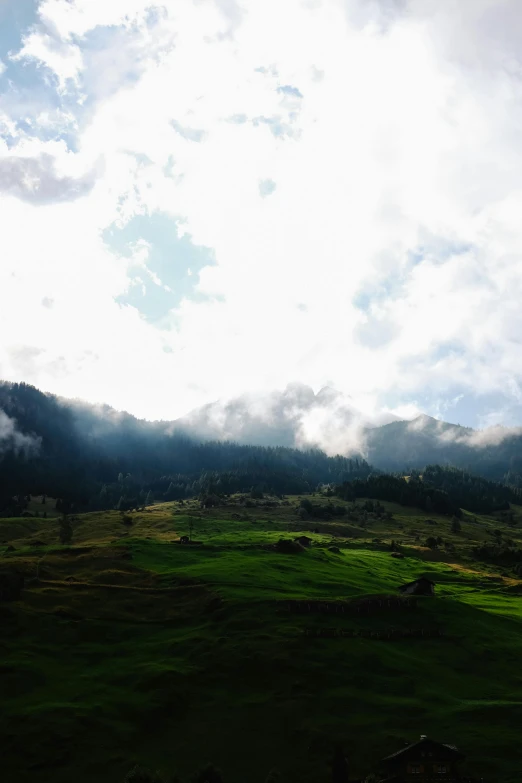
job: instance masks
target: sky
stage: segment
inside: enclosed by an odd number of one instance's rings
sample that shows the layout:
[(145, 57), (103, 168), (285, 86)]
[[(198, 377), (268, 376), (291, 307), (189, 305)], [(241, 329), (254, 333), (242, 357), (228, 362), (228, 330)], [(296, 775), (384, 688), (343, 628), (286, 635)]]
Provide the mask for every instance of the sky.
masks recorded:
[(340, 390), (368, 415), (382, 410), (408, 417), (420, 411), (467, 426), (522, 425), (522, 4), (515, 0), (140, 0), (0, 0), (0, 379), (27, 382), (59, 395), (109, 404), (142, 417), (172, 419), (213, 400), (270, 392), (295, 382)]

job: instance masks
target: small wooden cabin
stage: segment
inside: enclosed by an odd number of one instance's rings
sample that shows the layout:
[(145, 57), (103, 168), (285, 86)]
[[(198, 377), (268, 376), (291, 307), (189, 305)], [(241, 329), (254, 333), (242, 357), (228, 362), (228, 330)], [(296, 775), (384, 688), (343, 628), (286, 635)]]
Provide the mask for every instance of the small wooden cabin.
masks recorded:
[(411, 781), (417, 781), (421, 783), (431, 783), (435, 781), (450, 783), (459, 779), (459, 772), (457, 767), (464, 757), (462, 753), (453, 745), (438, 742), (430, 739), (426, 735), (421, 735), (420, 740), (407, 746), (385, 758), (381, 762), (385, 777), (381, 783), (405, 783)]
[(421, 577), (411, 582), (398, 587), (400, 592), (407, 595), (422, 595), (431, 596), (435, 594), (435, 583), (426, 577)]

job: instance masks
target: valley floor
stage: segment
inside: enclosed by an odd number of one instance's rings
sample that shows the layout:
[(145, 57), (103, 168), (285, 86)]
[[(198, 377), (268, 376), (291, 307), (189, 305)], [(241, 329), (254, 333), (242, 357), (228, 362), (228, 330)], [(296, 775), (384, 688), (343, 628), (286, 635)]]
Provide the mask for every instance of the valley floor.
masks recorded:
[[(474, 561), (472, 547), (490, 539), (494, 528), (518, 542), (522, 535), (519, 508), (510, 528), (499, 519), (465, 515), (460, 534), (452, 534), (448, 520), (385, 503), (393, 518), (375, 518), (349, 506), (350, 514), (326, 521), (299, 519), (297, 499), (248, 502), (236, 496), (221, 508), (202, 510), (197, 503), (165, 503), (131, 514), (125, 525), (119, 512), (88, 513), (75, 520), (72, 546), (59, 546), (57, 519), (0, 519), (0, 571), (23, 572), (26, 584), (19, 601), (0, 603), (1, 770), (6, 783), (120, 782), (135, 763), (186, 778), (209, 760), (221, 768), (226, 783), (263, 783), (272, 768), (278, 768), (289, 783), (327, 780), (334, 745), (342, 743), (356, 779), (378, 768), (379, 759), (424, 734), (458, 746), (466, 755), (465, 773), (500, 783), (518, 782), (522, 758), (518, 738), (522, 715), (522, 583), (512, 575)], [(399, 609), (374, 601), (367, 610), (328, 614), (296, 611), (301, 600), (349, 603), (372, 596), (398, 596), (398, 586), (423, 574), (436, 582), (436, 597), (418, 599), (416, 608)], [(278, 539), (309, 535), (313, 545), (288, 553), (277, 551)], [(450, 546), (431, 549), (421, 546), (428, 534), (442, 537)], [(191, 531), (200, 545), (181, 545), (178, 539)], [(390, 540), (397, 541), (404, 558), (391, 557)]]

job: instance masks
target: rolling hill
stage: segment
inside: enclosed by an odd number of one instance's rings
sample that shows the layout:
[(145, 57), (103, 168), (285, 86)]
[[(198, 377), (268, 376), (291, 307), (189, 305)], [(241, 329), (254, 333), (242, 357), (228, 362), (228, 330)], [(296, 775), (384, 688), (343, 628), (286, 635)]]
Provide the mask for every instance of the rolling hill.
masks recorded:
[[(334, 746), (341, 743), (349, 759), (352, 779), (360, 779), (379, 768), (379, 759), (424, 734), (458, 745), (466, 756), (463, 774), (497, 783), (516, 783), (521, 763), (518, 728), (522, 713), (522, 682), (519, 663), (522, 638), (521, 582), (511, 571), (479, 562), (473, 550), (491, 539), (495, 530), (521, 544), (522, 509), (515, 507), (515, 526), (495, 517), (464, 515), (461, 532), (453, 533), (448, 518), (385, 502), (385, 514), (365, 511), (364, 502), (343, 504), (346, 514), (323, 521), (299, 519), (299, 498), (266, 498), (246, 507), (247, 496), (233, 496), (221, 507), (207, 511), (194, 502), (160, 504), (126, 516), (114, 511), (80, 514), (73, 523), (73, 544), (60, 546), (56, 519), (0, 519), (0, 573), (24, 573), (26, 585), (16, 601), (0, 603), (3, 707), (0, 722), (3, 778), (17, 783), (120, 782), (135, 764), (186, 780), (208, 760), (220, 767), (226, 783), (262, 783), (274, 768), (289, 782), (327, 780)], [(397, 610), (398, 586), (423, 574), (436, 582), (435, 598), (419, 598), (415, 607)], [(308, 535), (311, 547), (279, 548), (278, 540)], [(182, 546), (176, 542), (192, 528), (200, 545)], [(424, 537), (434, 533), (444, 542), (434, 548), (423, 547)], [(332, 614), (315, 613), (323, 605), (339, 609)], [(391, 556), (391, 539), (403, 558)]]

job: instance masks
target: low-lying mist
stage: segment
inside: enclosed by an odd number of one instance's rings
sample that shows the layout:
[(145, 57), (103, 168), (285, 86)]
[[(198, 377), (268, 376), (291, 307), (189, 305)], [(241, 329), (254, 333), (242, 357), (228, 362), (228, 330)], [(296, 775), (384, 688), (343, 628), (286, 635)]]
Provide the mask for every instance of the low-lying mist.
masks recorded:
[(338, 454), (346, 456), (357, 454), (365, 455), (366, 449), (366, 430), (397, 419), (391, 413), (368, 415), (357, 408), (350, 397), (329, 387), (325, 387), (315, 394), (312, 388), (302, 384), (289, 384), (283, 391), (273, 391), (267, 394), (246, 394), (224, 401), (218, 401), (195, 410), (178, 420), (174, 425), (197, 437), (203, 439), (231, 440), (239, 443), (248, 444), (295, 447), (300, 449), (319, 448), (331, 456)]
[(22, 433), (18, 428), (16, 420), (8, 416), (4, 411), (0, 409), (0, 453), (14, 450), (15, 454), (23, 453), (27, 455), (35, 455), (39, 451), (41, 444), (41, 438), (35, 435)]

